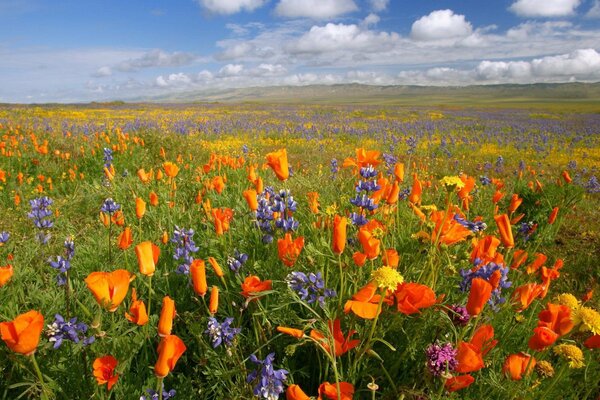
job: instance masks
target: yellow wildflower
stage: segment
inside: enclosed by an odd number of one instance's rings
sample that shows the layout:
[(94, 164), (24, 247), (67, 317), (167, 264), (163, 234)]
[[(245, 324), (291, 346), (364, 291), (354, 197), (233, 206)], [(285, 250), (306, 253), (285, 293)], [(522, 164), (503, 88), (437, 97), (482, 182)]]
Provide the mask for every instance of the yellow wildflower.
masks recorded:
[(398, 284), (404, 283), (404, 279), (400, 273), (395, 269), (388, 266), (384, 266), (376, 270), (371, 273), (371, 276), (375, 283), (379, 288), (383, 288), (389, 290), (395, 290)]
[(555, 354), (564, 358), (569, 362), (569, 367), (577, 369), (581, 368), (585, 365), (583, 361), (584, 361), (584, 356), (582, 350), (577, 347), (578, 346), (567, 344), (561, 344), (556, 346), (555, 346), (553, 350)]

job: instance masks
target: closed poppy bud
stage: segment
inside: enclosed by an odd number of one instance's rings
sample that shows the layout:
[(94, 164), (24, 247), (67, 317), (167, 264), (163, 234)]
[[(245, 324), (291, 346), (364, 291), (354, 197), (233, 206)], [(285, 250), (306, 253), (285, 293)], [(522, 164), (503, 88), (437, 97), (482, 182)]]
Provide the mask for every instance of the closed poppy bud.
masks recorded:
[(445, 385), (445, 389), (450, 392), (454, 392), (465, 388), (471, 385), (476, 380), (472, 376), (467, 374), (468, 375), (464, 375), (454, 376), (446, 380)]
[(164, 162), (163, 164), (163, 168), (165, 172), (165, 173), (168, 177), (172, 178), (176, 177), (179, 171), (179, 167), (175, 164), (171, 162)]
[(153, 276), (160, 253), (160, 249), (153, 243), (149, 241), (146, 241), (139, 244), (135, 247), (136, 257), (137, 255), (139, 269), (141, 274), (148, 276)]
[(253, 183), (255, 187), (256, 192), (258, 193), (262, 193), (264, 189), (264, 186), (263, 181), (261, 177), (258, 177)]
[(100, 212), (99, 216), (100, 220), (104, 226), (108, 227), (110, 223), (110, 215), (106, 213), (102, 212)]
[(137, 293), (134, 287), (132, 290), (132, 302), (129, 309), (129, 313), (126, 312), (125, 315), (126, 319), (140, 326), (145, 325), (148, 321), (148, 317), (146, 307), (143, 301), (137, 299)]
[(513, 269), (517, 269), (526, 262), (528, 257), (528, 253), (526, 251), (522, 250), (519, 249), (514, 252), (513, 259), (510, 268)]
[(512, 295), (512, 299), (517, 308), (517, 311), (522, 311), (529, 307), (532, 302), (541, 295), (543, 289), (542, 285), (535, 283), (528, 283), (530, 284), (525, 284), (515, 289)]
[(404, 164), (402, 163), (396, 163), (394, 167), (394, 175), (397, 182), (403, 183), (404, 181)]
[(572, 179), (569, 174), (566, 170), (562, 172), (562, 176), (565, 182), (568, 184), (572, 182)]
[(219, 290), (217, 286), (213, 286), (211, 290), (209, 305), (209, 312), (214, 315), (217, 311), (218, 309), (219, 295)]
[(158, 327), (158, 332), (159, 336), (164, 337), (170, 335), (172, 330), (173, 320), (176, 314), (175, 303), (169, 296), (165, 296), (163, 299), (161, 312)]
[(118, 245), (121, 250), (125, 250), (129, 248), (132, 245), (133, 241), (132, 235), (130, 227), (126, 227), (119, 236), (118, 239)]
[(559, 211), (559, 207), (554, 207), (549, 216), (548, 223), (549, 224), (553, 224), (555, 221)]
[(367, 258), (366, 254), (359, 252), (355, 252), (352, 257), (354, 262), (358, 267), (363, 267), (366, 262)]
[(289, 386), (288, 387), (286, 391), (286, 400), (310, 400), (310, 397), (305, 394), (302, 390), (299, 385), (293, 384)]
[(308, 200), (309, 208), (313, 214), (318, 214), (319, 212), (319, 203), (318, 201), (319, 197), (319, 193), (317, 192), (308, 192), (307, 195)]
[(266, 154), (267, 163), (275, 173), (279, 180), (284, 181), (289, 178), (289, 169), (288, 162), (287, 153), (286, 149), (280, 149), (280, 150)]
[(167, 244), (169, 240), (169, 236), (167, 232), (165, 231), (164, 231), (161, 237), (161, 242), (166, 245)]
[(286, 266), (291, 267), (293, 266), (299, 256), (304, 245), (304, 237), (298, 237), (292, 240), (292, 237), (290, 233), (286, 233), (284, 239), (278, 239), (277, 245), (278, 247), (278, 254), (279, 258)]
[(145, 184), (149, 182), (152, 177), (152, 172), (148, 173), (147, 174), (143, 168), (137, 171), (137, 175), (141, 182)]
[(334, 253), (339, 254), (343, 253), (346, 245), (347, 239), (347, 224), (348, 220), (344, 217), (340, 217), (339, 215), (335, 215), (334, 219), (332, 247)]
[(340, 393), (338, 393), (338, 384), (334, 383), (324, 382), (319, 387), (318, 391), (320, 399), (335, 400), (341, 399), (342, 400), (352, 400), (354, 396), (354, 387), (351, 383), (345, 382), (339, 382), (339, 389)]
[(395, 181), (392, 185), (389, 193), (387, 196), (386, 200), (387, 204), (393, 204), (397, 203), (399, 197), (400, 189), (398, 184), (399, 183)]
[(110, 391), (118, 379), (119, 375), (114, 373), (116, 367), (118, 362), (113, 356), (108, 355), (94, 360), (93, 366), (93, 374), (96, 379), (98, 385), (102, 385), (107, 384), (108, 391)]
[(514, 247), (514, 240), (513, 236), (510, 222), (507, 214), (500, 215), (494, 216), (501, 238), (502, 243), (506, 248), (510, 248)]
[(208, 257), (208, 260), (212, 267), (215, 273), (218, 277), (223, 277), (224, 275), (222, 268), (221, 268), (214, 257)]
[(533, 350), (541, 351), (550, 346), (558, 339), (559, 335), (551, 329), (544, 327), (538, 327), (534, 329), (534, 335), (530, 339), (528, 343), (528, 347)]
[(490, 299), (491, 295), (493, 289), (491, 284), (485, 280), (481, 278), (477, 277), (472, 280), (470, 292), (467, 303), (466, 307), (469, 315), (474, 316), (480, 314), (484, 307), (486, 302)]
[(257, 294), (261, 292), (271, 290), (272, 286), (272, 281), (270, 280), (261, 281), (261, 279), (257, 276), (248, 276), (244, 281), (241, 286), (242, 291), (241, 293), (244, 297), (248, 298)]
[(253, 189), (248, 189), (243, 192), (243, 195), (251, 211), (256, 211), (258, 208), (257, 191)]
[(157, 194), (153, 191), (149, 194), (150, 205), (155, 207), (158, 206), (159, 202), (159, 199)]
[(421, 202), (422, 188), (422, 184), (418, 178), (417, 173), (413, 174), (413, 185), (411, 189), (411, 191), (408, 198), (409, 202), (415, 205), (419, 205)]
[(155, 375), (163, 378), (169, 374), (175, 367), (178, 360), (185, 351), (186, 347), (182, 340), (178, 337), (174, 335), (168, 335), (163, 337), (157, 349), (158, 357), (154, 370)]
[(280, 326), (276, 328), (278, 332), (289, 335), (291, 336), (299, 339), (304, 337), (304, 333), (303, 331), (298, 329)]
[(136, 197), (135, 207), (136, 215), (138, 219), (141, 219), (144, 215), (146, 211), (146, 202), (142, 199), (138, 197), (137, 199)]
[(2, 266), (0, 268), (0, 288), (4, 286), (10, 279), (13, 275), (14, 271), (12, 265), (8, 264), (10, 265)]
[(88, 288), (92, 293), (99, 305), (105, 308), (109, 311), (114, 312), (125, 298), (129, 288), (130, 283), (135, 277), (127, 271), (123, 269), (119, 269), (112, 272), (93, 272), (88, 275), (85, 281)]
[(496, 204), (501, 200), (504, 195), (503, 193), (498, 190), (497, 189), (492, 198), (492, 202), (495, 204)]
[(44, 317), (40, 312), (33, 310), (26, 313), (19, 315), (12, 321), (0, 323), (0, 334), (2, 339), (11, 350), (17, 353), (25, 355), (30, 355), (34, 353), (39, 343), (41, 333), (44, 326)]
[(194, 290), (197, 295), (204, 297), (208, 289), (206, 278), (205, 264), (203, 260), (199, 259), (194, 259), (190, 266), (190, 273), (193, 285)]
[(120, 209), (113, 214), (111, 218), (112, 222), (118, 226), (123, 226), (125, 223), (125, 217), (122, 211)]
[(512, 380), (521, 380), (524, 375), (529, 375), (533, 370), (536, 364), (536, 360), (529, 355), (525, 353), (520, 353), (518, 354), (513, 354), (508, 356), (505, 361), (502, 369), (504, 374)]
[(517, 195), (519, 194), (513, 194), (511, 198), (511, 201), (508, 210), (511, 213), (515, 212), (520, 205), (521, 205), (523, 201), (524, 200)]
[(161, 181), (162, 180), (164, 175), (162, 171), (163, 170), (158, 169), (155, 174), (155, 178), (157, 181)]

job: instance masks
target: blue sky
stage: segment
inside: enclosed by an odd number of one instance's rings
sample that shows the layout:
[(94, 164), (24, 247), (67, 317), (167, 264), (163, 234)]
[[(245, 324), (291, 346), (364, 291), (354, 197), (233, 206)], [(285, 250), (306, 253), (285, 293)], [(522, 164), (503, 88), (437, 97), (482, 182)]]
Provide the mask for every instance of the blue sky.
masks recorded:
[(600, 81), (600, 0), (420, 0), (172, 0), (86, 1), (0, 0), (0, 102), (68, 102), (137, 98), (179, 92), (255, 86), (326, 84), (342, 83), (444, 85), (584, 81)]

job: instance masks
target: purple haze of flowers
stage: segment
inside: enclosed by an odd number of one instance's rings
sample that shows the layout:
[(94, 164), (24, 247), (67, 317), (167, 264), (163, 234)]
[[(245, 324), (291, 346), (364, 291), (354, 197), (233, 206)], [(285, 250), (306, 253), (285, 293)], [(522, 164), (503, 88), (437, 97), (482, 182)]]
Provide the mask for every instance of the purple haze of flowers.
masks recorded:
[(112, 150), (108, 148), (104, 148), (103, 150), (104, 154), (104, 167), (110, 169), (113, 159), (113, 152)]
[(453, 218), (456, 221), (461, 225), (465, 227), (475, 233), (485, 231), (483, 230), (487, 229), (487, 224), (484, 223), (486, 222), (480, 221), (472, 222), (462, 218), (457, 214), (455, 214)]
[(427, 368), (434, 376), (438, 377), (454, 371), (458, 365), (457, 354), (457, 350), (449, 343), (442, 344), (434, 343), (427, 347), (426, 351), (425, 351), (427, 359)]
[(193, 240), (194, 230), (192, 229), (187, 230), (185, 229), (181, 229), (176, 225), (171, 242), (175, 243), (177, 247), (176, 248), (173, 257), (176, 260), (181, 260), (182, 262), (177, 268), (176, 272), (182, 274), (189, 274), (189, 270), (190, 266), (193, 261), (193, 254), (200, 249), (195, 244)]
[(244, 253), (239, 252), (236, 248), (234, 251), (234, 256), (229, 256), (227, 260), (227, 264), (230, 269), (231, 270), (236, 273), (238, 273), (240, 268), (245, 264), (248, 258), (248, 255)]
[(584, 186), (588, 193), (600, 193), (600, 183), (594, 174), (593, 177), (592, 175)]
[(275, 353), (271, 353), (263, 360), (259, 360), (253, 353), (248, 359), (258, 367), (254, 371), (250, 372), (247, 377), (247, 383), (256, 382), (253, 391), (255, 396), (269, 400), (275, 400), (279, 398), (280, 394), (284, 392), (284, 388), (283, 384), (287, 379), (288, 370), (282, 369), (275, 370), (273, 364), (275, 357)]
[(67, 321), (59, 314), (55, 314), (55, 318), (52, 324), (47, 326), (47, 332), (50, 342), (54, 342), (53, 348), (56, 349), (60, 347), (65, 339), (77, 343), (82, 342), (84, 346), (92, 343), (96, 340), (93, 335), (86, 337), (85, 334), (87, 333), (88, 327), (85, 323), (79, 322), (78, 324), (76, 316)]
[(3, 245), (8, 242), (8, 241), (10, 237), (10, 233), (6, 231), (2, 231), (1, 233), (0, 231), (0, 246)]
[[(159, 400), (160, 398), (159, 393), (154, 390), (155, 389), (148, 388), (146, 391), (147, 395), (142, 395), (139, 400)], [(167, 400), (172, 399), (176, 394), (176, 390), (172, 389), (168, 391), (164, 389), (164, 382), (161, 386), (162, 394), (162, 398), (163, 400)]]
[(335, 297), (336, 293), (334, 290), (325, 288), (325, 284), (321, 274), (321, 272), (306, 274), (302, 272), (292, 271), (285, 279), (289, 288), (293, 290), (299, 295), (301, 299), (307, 301), (308, 304), (318, 302), (321, 307), (325, 308), (325, 299)]
[[(461, 269), (460, 274), (462, 278), (462, 282), (460, 284), (461, 291), (465, 292), (470, 289), (472, 280), (477, 277), (482, 278), (488, 281), (494, 272), (499, 271), (501, 275), (498, 285), (492, 292), (492, 294), (488, 302), (496, 312), (497, 311), (496, 307), (498, 304), (502, 304), (507, 300), (501, 296), (502, 289), (511, 288), (512, 282), (508, 281), (508, 274), (509, 268), (504, 266), (503, 264), (498, 264), (491, 262), (479, 267), (475, 272), (470, 269)], [(475, 265), (479, 265), (479, 260), (475, 259)]]
[(208, 320), (208, 328), (204, 333), (208, 335), (212, 345), (214, 349), (223, 344), (227, 347), (232, 345), (236, 335), (237, 335), (241, 332), (241, 328), (234, 328), (230, 326), (234, 319), (231, 317), (226, 318), (223, 323), (219, 323), (217, 319), (211, 316)]
[(333, 158), (330, 162), (330, 166), (331, 176), (334, 180), (337, 176), (338, 171), (339, 173), (339, 167), (337, 159)]
[[(264, 233), (262, 240), (265, 244), (273, 242), (273, 234), (276, 228), (285, 232), (298, 230), (299, 222), (287, 213), (297, 211), (297, 203), (294, 199), (289, 190), (281, 190), (277, 194), (272, 187), (268, 186), (258, 196), (258, 207), (256, 213), (256, 224)], [(279, 217), (275, 218), (273, 213), (278, 213)]]

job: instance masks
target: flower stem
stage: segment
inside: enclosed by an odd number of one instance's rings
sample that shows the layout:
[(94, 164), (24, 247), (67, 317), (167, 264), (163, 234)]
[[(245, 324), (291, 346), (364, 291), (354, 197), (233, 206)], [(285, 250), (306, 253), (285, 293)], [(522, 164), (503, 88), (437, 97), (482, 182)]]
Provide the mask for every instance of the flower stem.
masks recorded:
[(156, 392), (158, 393), (159, 399), (159, 400), (163, 400), (163, 387), (162, 385), (163, 381), (163, 377), (157, 377), (157, 387)]
[(36, 354), (31, 354), (31, 359), (40, 383), (42, 391), (42, 400), (47, 400), (49, 399), (46, 393), (46, 387), (44, 382), (42, 373), (36, 360), (35, 355)]

